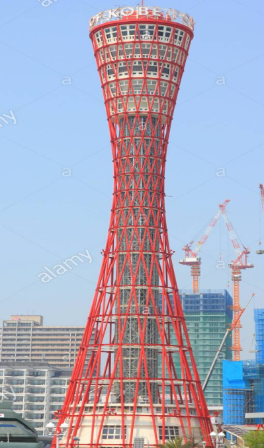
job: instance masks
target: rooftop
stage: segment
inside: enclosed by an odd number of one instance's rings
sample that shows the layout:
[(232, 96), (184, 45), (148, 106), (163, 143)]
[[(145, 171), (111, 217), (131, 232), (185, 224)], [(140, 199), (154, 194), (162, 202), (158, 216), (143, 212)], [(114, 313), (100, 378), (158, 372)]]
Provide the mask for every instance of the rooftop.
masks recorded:
[(243, 439), (244, 435), (251, 431), (256, 431), (259, 429), (259, 425), (223, 425), (222, 428), (225, 431), (233, 435), (238, 438)]

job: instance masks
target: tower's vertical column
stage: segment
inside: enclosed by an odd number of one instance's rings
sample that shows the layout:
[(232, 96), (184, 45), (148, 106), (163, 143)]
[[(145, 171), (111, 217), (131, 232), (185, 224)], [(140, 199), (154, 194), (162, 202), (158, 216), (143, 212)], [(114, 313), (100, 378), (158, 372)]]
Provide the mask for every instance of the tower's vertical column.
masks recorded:
[[(158, 377), (158, 334), (154, 308), (158, 308), (159, 288), (159, 278), (157, 270), (157, 265), (159, 257), (159, 241), (158, 234), (161, 230), (160, 216), (160, 196), (163, 192), (163, 181), (160, 174), (163, 157), (160, 150), (162, 144), (161, 137), (161, 127), (156, 119), (145, 114), (139, 113), (135, 115), (131, 114), (126, 119), (122, 118), (119, 123), (119, 137), (117, 141), (117, 157), (115, 161), (117, 184), (116, 194), (117, 238), (117, 245), (119, 249), (117, 273), (117, 286), (119, 283), (120, 305), (120, 310), (116, 309), (116, 314), (120, 314), (120, 325), (116, 325), (115, 343), (122, 343), (123, 373), (124, 378), (131, 379), (124, 384), (124, 396), (125, 402), (132, 403), (135, 397), (136, 379), (145, 377), (147, 370), (154, 379)], [(143, 328), (147, 369), (143, 362), (141, 372), (138, 368), (142, 341), (140, 336), (139, 325)], [(148, 393), (146, 382), (140, 381), (138, 395), (147, 401)], [(152, 402), (157, 403), (157, 384), (151, 383)], [(122, 337), (122, 328), (126, 329)], [(147, 315), (147, 321), (144, 328), (144, 323)]]

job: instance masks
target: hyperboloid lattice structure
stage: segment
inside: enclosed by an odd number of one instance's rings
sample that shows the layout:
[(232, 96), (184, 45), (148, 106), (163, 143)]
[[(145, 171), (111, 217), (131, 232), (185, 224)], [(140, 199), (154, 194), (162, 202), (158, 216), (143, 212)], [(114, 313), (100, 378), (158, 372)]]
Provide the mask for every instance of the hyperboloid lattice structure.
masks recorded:
[[(193, 32), (193, 19), (175, 10), (139, 7), (119, 8), (99, 14), (91, 20), (90, 33), (104, 97), (110, 133), (114, 168), (114, 190), (108, 236), (97, 286), (86, 328), (63, 408), (58, 414), (59, 418), (58, 429), (63, 422), (70, 426), (61, 443), (66, 447), (139, 447), (147, 444), (153, 447), (179, 435), (185, 439), (194, 438), (196, 442), (206, 441), (206, 446), (211, 446), (209, 434), (212, 430), (207, 408), (189, 340), (173, 267), (165, 214), (165, 196), (164, 185), (166, 154), (175, 105)], [(178, 358), (181, 368), (176, 372), (175, 362)]]

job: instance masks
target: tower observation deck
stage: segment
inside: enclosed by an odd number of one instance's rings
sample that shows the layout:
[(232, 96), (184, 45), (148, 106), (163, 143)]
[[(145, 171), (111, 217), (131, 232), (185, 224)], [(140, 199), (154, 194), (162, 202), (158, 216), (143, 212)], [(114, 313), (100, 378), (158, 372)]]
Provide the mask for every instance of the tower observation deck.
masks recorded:
[[(196, 442), (206, 441), (207, 446), (212, 446), (210, 438), (211, 425), (200, 381), (189, 340), (172, 262), (172, 252), (169, 245), (165, 213), (165, 197), (164, 184), (166, 155), (172, 119), (181, 80), (193, 33), (194, 19), (176, 10), (154, 7), (139, 6), (112, 9), (98, 14), (90, 20), (90, 34), (103, 92), (110, 134), (114, 168), (114, 189), (109, 229), (96, 291), (64, 406), (59, 415), (58, 429), (63, 422), (69, 423), (69, 431), (63, 439), (66, 447), (75, 447), (76, 439), (80, 439), (80, 447), (115, 447), (132, 448), (137, 441), (147, 440), (152, 448), (179, 435), (185, 439), (194, 438)], [(179, 360), (180, 369), (175, 370), (175, 355)], [(160, 359), (162, 366), (159, 374)]]

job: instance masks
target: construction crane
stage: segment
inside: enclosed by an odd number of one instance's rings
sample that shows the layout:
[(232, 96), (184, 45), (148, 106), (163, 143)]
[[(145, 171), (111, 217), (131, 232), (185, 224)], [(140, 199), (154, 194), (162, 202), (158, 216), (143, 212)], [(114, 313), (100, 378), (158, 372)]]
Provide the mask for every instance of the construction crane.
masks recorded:
[[(260, 188), (261, 200), (262, 210), (264, 214), (264, 188), (263, 184), (260, 184)], [(264, 250), (262, 249), (260, 249), (256, 251), (256, 255), (257, 254), (259, 255), (264, 254)], [(260, 237), (260, 243), (259, 243), (261, 246), (261, 239)]]
[(233, 357), (234, 361), (240, 361), (240, 352), (242, 349), (240, 343), (240, 332), (241, 324), (239, 319), (236, 318), (239, 316), (241, 310), (240, 301), (240, 291), (241, 271), (249, 268), (253, 268), (255, 265), (248, 263), (248, 256), (250, 253), (249, 249), (239, 243), (239, 242), (232, 224), (227, 213), (226, 208), (222, 208), (222, 214), (237, 258), (229, 264), (232, 272), (233, 292), (233, 323), (235, 323), (233, 334), (233, 343), (232, 348), (234, 356)]
[(198, 255), (201, 249), (208, 239), (213, 229), (217, 223), (221, 215), (225, 209), (229, 201), (230, 200), (225, 200), (223, 204), (219, 205), (219, 209), (211, 221), (203, 235), (201, 239), (197, 243), (194, 252), (191, 248), (194, 242), (193, 240), (183, 248), (185, 255), (184, 259), (178, 262), (183, 265), (191, 266), (191, 275), (193, 279), (192, 283), (193, 285), (193, 293), (199, 293), (199, 277), (201, 273), (201, 259)]
[(238, 315), (231, 325), (230, 328), (227, 329), (222, 341), (218, 349), (214, 358), (211, 366), (204, 382), (202, 387), (203, 391), (205, 391), (216, 364), (216, 363), (224, 345), (227, 338), (230, 333), (236, 328), (236, 324), (239, 322), (242, 315), (255, 295), (256, 294), (252, 294), (249, 300), (245, 306), (245, 307), (241, 309)]

